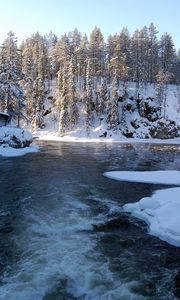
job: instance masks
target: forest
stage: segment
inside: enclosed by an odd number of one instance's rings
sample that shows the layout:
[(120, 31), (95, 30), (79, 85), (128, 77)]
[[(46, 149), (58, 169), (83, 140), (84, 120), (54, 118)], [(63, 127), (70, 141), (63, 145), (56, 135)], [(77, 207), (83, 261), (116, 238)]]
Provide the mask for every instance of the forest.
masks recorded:
[[(37, 32), (25, 40), (19, 45), (15, 34), (10, 30), (0, 48), (0, 111), (9, 113), (12, 118), (18, 123), (23, 120), (34, 129), (46, 127), (45, 116), (55, 111), (53, 117), (58, 123), (59, 131), (61, 135), (75, 128), (80, 122), (88, 134), (97, 119), (100, 125), (104, 121), (107, 125), (107, 129), (115, 132), (123, 127), (123, 134), (130, 137), (127, 126), (127, 112), (137, 110), (141, 119), (146, 118), (146, 123), (166, 120), (167, 85), (174, 85), (179, 86), (180, 80), (180, 51), (176, 51), (171, 34), (165, 33), (158, 39), (158, 31), (152, 22), (149, 26), (145, 26), (131, 35), (127, 28), (123, 28), (119, 34), (111, 35), (105, 40), (99, 27), (95, 27), (89, 37), (80, 33), (77, 29), (59, 37), (51, 32), (44, 36)], [(141, 99), (140, 94), (140, 88), (145, 89), (152, 85), (156, 95), (152, 98)], [(129, 96), (129, 83), (135, 85), (135, 95)], [(130, 122), (135, 129), (139, 127), (138, 120)], [(177, 136), (178, 128), (169, 120), (174, 129), (174, 135)]]

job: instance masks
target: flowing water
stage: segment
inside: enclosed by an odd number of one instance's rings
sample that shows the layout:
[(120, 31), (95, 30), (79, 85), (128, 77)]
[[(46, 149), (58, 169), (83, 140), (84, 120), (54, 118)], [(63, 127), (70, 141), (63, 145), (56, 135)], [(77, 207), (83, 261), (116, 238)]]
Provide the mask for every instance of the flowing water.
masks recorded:
[(149, 170), (180, 169), (180, 150), (178, 146), (165, 146), (136, 144), (132, 145), (126, 144), (44, 143), (40, 143), (40, 152), (16, 158), (0, 158), (0, 300), (70, 300), (79, 299), (83, 300), (140, 299), (178, 299), (180, 284), (180, 250), (148, 234), (146, 224), (122, 212), (122, 205), (129, 202), (134, 202), (146, 196), (150, 196), (155, 190), (165, 188), (161, 185), (121, 182), (104, 177), (102, 173), (112, 170)]

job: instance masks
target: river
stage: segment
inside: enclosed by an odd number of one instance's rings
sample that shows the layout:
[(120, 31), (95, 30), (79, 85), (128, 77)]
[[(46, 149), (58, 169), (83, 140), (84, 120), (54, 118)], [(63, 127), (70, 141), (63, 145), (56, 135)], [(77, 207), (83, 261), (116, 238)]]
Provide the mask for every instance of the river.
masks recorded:
[(117, 170), (180, 170), (180, 151), (178, 146), (138, 144), (100, 143), (61, 143), (39, 142), (40, 148), (39, 152), (16, 158), (0, 158), (0, 300), (7, 300), (86, 300), (113, 300), (170, 299), (178, 299), (180, 284), (180, 250), (148, 234), (147, 227), (145, 223), (130, 216), (122, 211), (122, 204), (137, 201), (143, 197), (151, 195), (155, 190), (164, 188), (164, 186), (151, 184), (120, 182), (104, 177), (103, 172)]

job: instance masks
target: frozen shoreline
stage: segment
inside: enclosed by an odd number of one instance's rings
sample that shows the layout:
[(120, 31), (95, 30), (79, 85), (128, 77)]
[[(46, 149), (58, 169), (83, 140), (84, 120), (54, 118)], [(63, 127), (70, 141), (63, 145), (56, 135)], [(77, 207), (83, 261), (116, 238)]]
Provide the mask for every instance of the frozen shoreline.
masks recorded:
[(146, 197), (142, 199), (135, 203), (128, 203), (123, 206), (124, 211), (125, 211), (140, 219), (144, 220), (148, 226), (148, 232), (153, 235), (158, 237), (163, 240), (175, 246), (180, 247), (180, 180), (180, 171), (173, 170), (171, 171), (151, 171), (145, 172), (122, 171), (108, 172), (103, 175), (116, 180), (134, 182), (148, 183), (174, 185), (178, 185), (178, 187), (171, 188), (157, 191), (150, 197)]
[(16, 157), (24, 155), (28, 153), (35, 153), (39, 151), (39, 147), (37, 146), (36, 145), (23, 148), (13, 148), (8, 146), (4, 147), (2, 146), (4, 145), (0, 146), (0, 156), (7, 157)]
[(33, 133), (33, 137), (41, 141), (46, 141), (67, 142), (74, 142), (95, 143), (125, 143), (129, 144), (134, 143), (157, 144), (165, 144), (176, 145), (180, 145), (180, 138), (170, 139), (163, 139), (165, 140), (159, 139), (150, 139), (130, 138), (125, 138), (118, 137), (115, 135), (111, 138), (106, 138), (94, 137), (90, 136), (88, 137), (84, 135), (66, 135), (62, 137), (60, 137), (58, 132), (40, 131)]

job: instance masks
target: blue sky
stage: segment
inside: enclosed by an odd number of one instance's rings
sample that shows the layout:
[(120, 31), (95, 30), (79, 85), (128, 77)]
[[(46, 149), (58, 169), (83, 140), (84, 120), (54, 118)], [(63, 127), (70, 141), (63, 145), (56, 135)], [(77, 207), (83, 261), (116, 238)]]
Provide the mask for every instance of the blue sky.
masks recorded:
[(124, 26), (128, 27), (131, 34), (138, 28), (139, 29), (153, 21), (159, 33), (159, 36), (166, 32), (171, 34), (176, 47), (178, 50), (180, 47), (180, 36), (179, 32), (180, 24), (180, 20), (179, 16), (180, 10), (180, 0), (62, 0), (0, 0), (0, 44), (4, 39), (8, 31), (13, 30), (20, 41), (38, 30), (42, 34), (50, 33), (50, 29), (59, 36), (76, 28), (83, 33), (89, 34), (93, 29), (96, 26), (100, 27), (105, 38), (110, 34), (119, 33)]

